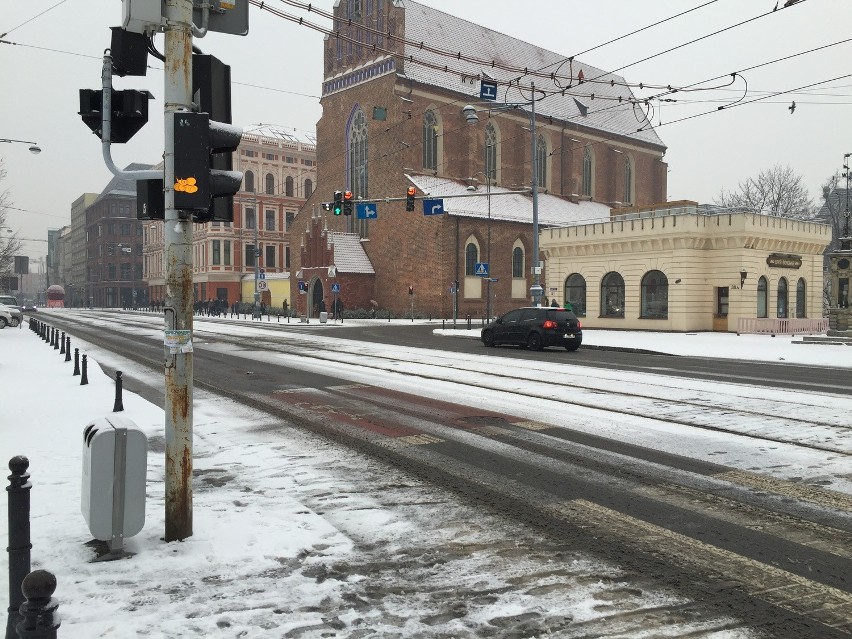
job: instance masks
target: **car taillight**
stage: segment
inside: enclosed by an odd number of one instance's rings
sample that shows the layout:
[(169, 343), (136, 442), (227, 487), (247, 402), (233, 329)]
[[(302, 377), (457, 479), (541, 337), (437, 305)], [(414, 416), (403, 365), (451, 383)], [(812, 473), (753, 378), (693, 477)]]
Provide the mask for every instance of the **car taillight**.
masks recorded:
[(543, 326), (544, 329), (556, 329), (558, 325), (556, 321), (550, 320), (549, 319), (544, 321)]
[(582, 328), (582, 325), (580, 321), (578, 319), (577, 325), (578, 329)]

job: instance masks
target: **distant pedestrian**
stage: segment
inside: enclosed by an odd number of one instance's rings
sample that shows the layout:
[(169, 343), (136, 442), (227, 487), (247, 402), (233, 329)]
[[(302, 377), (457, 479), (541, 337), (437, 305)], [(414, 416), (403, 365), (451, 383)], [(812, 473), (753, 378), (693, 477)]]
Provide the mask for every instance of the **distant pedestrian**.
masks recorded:
[(565, 310), (573, 312), (573, 308), (572, 304), (568, 301), (566, 301), (563, 306), (563, 307)]
[(559, 306), (557, 301), (554, 297), (554, 299), (552, 299), (550, 306), (553, 307), (557, 307)]

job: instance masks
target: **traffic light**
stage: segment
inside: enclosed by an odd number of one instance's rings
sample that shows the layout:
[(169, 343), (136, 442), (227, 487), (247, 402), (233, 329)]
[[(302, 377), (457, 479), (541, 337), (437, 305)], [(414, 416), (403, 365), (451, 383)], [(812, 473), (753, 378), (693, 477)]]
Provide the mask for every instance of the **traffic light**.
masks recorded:
[(409, 292), (408, 290), (409, 295), (413, 295), (414, 294), (414, 290), (413, 286), (409, 286)]
[(343, 211), (343, 195), (342, 191), (334, 191), (333, 212), (336, 217), (337, 216), (341, 215)]
[(345, 191), (343, 195), (343, 213), (348, 216), (352, 214), (352, 210), (353, 204), (352, 199), (353, 195), (351, 191)]
[[(207, 113), (178, 112), (174, 114), (174, 200), (176, 209), (194, 211), (196, 222), (205, 222), (214, 219), (218, 221), (232, 221), (232, 197), (239, 191), (243, 178), (242, 172), (216, 169), (216, 153), (231, 153), (237, 149), (242, 136), (242, 128), (210, 120)], [(214, 216), (213, 205), (216, 198), (227, 198), (223, 216)]]
[(406, 204), (406, 211), (410, 212), (415, 210), (415, 199), (416, 189), (412, 186), (407, 187)]
[[(148, 91), (130, 90), (117, 91), (111, 88), (110, 143), (125, 143), (148, 122), (148, 100), (154, 97)], [(80, 115), (85, 124), (100, 138), (102, 133), (103, 90), (79, 89)]]

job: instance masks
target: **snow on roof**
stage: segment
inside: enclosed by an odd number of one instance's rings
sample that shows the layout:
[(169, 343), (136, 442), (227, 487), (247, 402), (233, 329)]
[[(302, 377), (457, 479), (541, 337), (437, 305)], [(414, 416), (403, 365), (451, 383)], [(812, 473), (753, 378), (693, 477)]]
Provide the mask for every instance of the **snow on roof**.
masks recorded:
[(327, 231), (327, 240), (329, 247), (334, 246), (334, 265), (339, 273), (351, 273), (374, 274), (375, 271), (361, 243), (360, 237), (356, 234), (331, 231)]
[[(488, 60), (494, 60), (509, 66), (552, 72), (564, 77), (571, 75), (576, 77), (581, 70), (587, 80), (598, 79), (607, 82), (576, 85), (568, 89), (564, 81), (560, 86), (548, 78), (525, 76), (520, 79), (525, 86), (534, 80), (537, 90), (566, 92), (549, 96), (536, 102), (536, 112), (542, 116), (568, 120), (579, 125), (629, 137), (660, 146), (665, 146), (637, 106), (636, 113), (630, 104), (601, 98), (621, 98), (625, 101), (634, 97), (630, 87), (610, 85), (610, 81), (623, 82), (624, 78), (576, 60), (569, 63), (566, 55), (556, 53), (410, 0), (398, 0), (405, 8), (405, 39), (415, 42), (425, 42), (444, 48), (454, 43), (468, 56)], [(417, 82), (469, 94), (472, 101), (478, 101), (480, 75), (500, 81), (518, 80), (518, 73), (431, 53), (413, 45), (405, 45), (404, 56), (471, 74), (463, 79), (456, 73), (445, 72), (411, 62), (405, 62), (403, 75)], [(499, 85), (497, 103), (527, 103), (531, 95)], [(646, 130), (636, 132), (644, 124), (648, 126)]]
[[(90, 206), (91, 206), (109, 196), (122, 196), (135, 198), (137, 196), (136, 181), (132, 179), (114, 176), (107, 185)], [(149, 164), (135, 163), (131, 163), (122, 170), (127, 171), (134, 171), (149, 170), (156, 167)]]
[(288, 142), (316, 146), (316, 136), (315, 132), (309, 132), (290, 127), (286, 127), (270, 124), (261, 123), (243, 128), (245, 134), (281, 140)]
[[(480, 184), (475, 191), (468, 190), (468, 184), (464, 181), (426, 175), (407, 175), (408, 179), (421, 191), (431, 197), (438, 198), (444, 197), (444, 209), (447, 214), (464, 217), (481, 218), (489, 218), (489, 199), (486, 186)], [(562, 226), (598, 221), (610, 218), (610, 206), (601, 203), (584, 200), (576, 203), (561, 197), (540, 192), (538, 198), (538, 214), (539, 224), (543, 226)], [(519, 192), (493, 185), (490, 190), (490, 218), (494, 220), (527, 223), (532, 224), (532, 192)], [(467, 197), (450, 197), (462, 195)]]

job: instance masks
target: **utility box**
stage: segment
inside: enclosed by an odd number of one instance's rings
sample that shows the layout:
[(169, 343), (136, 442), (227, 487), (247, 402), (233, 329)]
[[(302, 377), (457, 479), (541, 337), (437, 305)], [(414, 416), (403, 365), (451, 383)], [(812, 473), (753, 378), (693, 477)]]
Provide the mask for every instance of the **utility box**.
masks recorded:
[(144, 526), (145, 512), (147, 460), (147, 438), (131, 419), (113, 415), (91, 421), (83, 431), (82, 491), (81, 511), (95, 540), (108, 541), (111, 553), (120, 552), (123, 545), (123, 540), (140, 532)]

